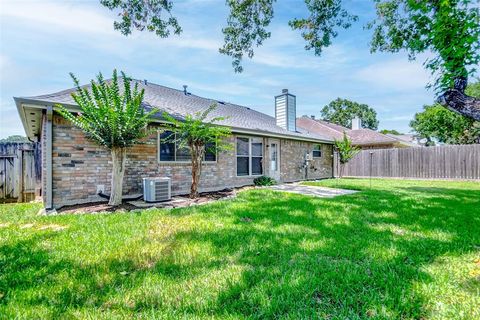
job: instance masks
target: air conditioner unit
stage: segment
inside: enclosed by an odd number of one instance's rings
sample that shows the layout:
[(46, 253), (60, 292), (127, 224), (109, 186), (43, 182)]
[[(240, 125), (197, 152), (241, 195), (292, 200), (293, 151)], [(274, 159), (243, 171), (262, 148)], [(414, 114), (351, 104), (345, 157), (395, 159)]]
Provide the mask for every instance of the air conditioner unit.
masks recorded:
[(154, 178), (143, 178), (143, 185), (144, 201), (149, 202), (153, 202), (166, 201), (171, 199), (171, 179), (167, 177), (158, 177)]

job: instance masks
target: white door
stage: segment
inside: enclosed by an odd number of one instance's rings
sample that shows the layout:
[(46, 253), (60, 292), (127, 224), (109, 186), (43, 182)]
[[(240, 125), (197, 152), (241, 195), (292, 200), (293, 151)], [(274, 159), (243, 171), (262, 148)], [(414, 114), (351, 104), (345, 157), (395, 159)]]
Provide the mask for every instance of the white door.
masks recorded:
[(280, 145), (278, 140), (270, 140), (269, 151), (269, 162), (270, 160), (269, 169), (270, 177), (271, 177), (278, 181), (280, 180)]

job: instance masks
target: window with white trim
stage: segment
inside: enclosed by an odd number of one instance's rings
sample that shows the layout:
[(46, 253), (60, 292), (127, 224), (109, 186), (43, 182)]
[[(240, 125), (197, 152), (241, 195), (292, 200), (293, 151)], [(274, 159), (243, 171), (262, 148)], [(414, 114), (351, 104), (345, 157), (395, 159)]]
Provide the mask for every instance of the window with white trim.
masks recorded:
[(322, 155), (321, 149), (321, 145), (320, 144), (316, 144), (315, 146), (314, 144), (314, 147), (312, 151), (312, 154), (313, 158), (320, 158)]
[(236, 142), (237, 176), (242, 176), (263, 175), (263, 138), (236, 137)]
[[(190, 151), (188, 147), (181, 148), (177, 145), (176, 140), (173, 135), (176, 133), (169, 131), (165, 131), (159, 134), (159, 162), (190, 162), (191, 158)], [(204, 161), (207, 162), (215, 162), (217, 157), (215, 150), (212, 146), (212, 144), (207, 144), (205, 148)]]

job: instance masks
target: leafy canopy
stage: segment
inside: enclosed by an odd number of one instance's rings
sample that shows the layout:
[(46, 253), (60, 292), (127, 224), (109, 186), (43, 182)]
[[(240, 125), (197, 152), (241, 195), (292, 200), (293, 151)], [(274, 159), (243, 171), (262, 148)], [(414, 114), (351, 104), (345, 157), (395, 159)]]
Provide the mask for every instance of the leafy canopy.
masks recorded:
[[(204, 154), (206, 147), (212, 150), (206, 150), (213, 152), (226, 151), (231, 149), (231, 144), (224, 140), (231, 135), (231, 131), (229, 127), (221, 126), (215, 124), (225, 119), (224, 117), (208, 117), (216, 108), (216, 104), (214, 104), (202, 112), (198, 112), (193, 115), (187, 114), (184, 119), (179, 120), (167, 113), (163, 113), (163, 117), (167, 122), (162, 125), (162, 130), (176, 133), (167, 138), (165, 142), (176, 142), (178, 148), (190, 148), (190, 152), (194, 152), (193, 147), (199, 147), (200, 155)], [(197, 156), (193, 154), (191, 156)]]
[(348, 137), (344, 131), (343, 137), (340, 141), (335, 139), (334, 144), (335, 148), (337, 151), (339, 156), (339, 160), (342, 165), (347, 163), (361, 150), (357, 147), (352, 145), (352, 142)]
[[(424, 111), (415, 114), (414, 118), (410, 123), (411, 128), (422, 137), (431, 140), (436, 140), (443, 143), (452, 144), (465, 144), (480, 143), (480, 122), (462, 116), (445, 108), (438, 104), (424, 106)], [(468, 86), (466, 90), (467, 94), (474, 97), (480, 97), (480, 81)]]
[[(149, 32), (153, 32), (160, 37), (165, 38), (169, 36), (172, 32), (177, 35), (181, 34), (182, 30), (176, 18), (172, 16), (171, 11), (173, 6), (172, 1), (164, 0), (100, 0), (101, 4), (111, 10), (118, 10), (119, 21), (114, 21), (114, 29), (119, 31), (124, 35), (131, 35), (133, 27), (142, 32), (146, 28)], [(167, 19), (162, 15), (167, 14)]]
[(97, 74), (97, 81), (91, 80), (91, 91), (84, 87), (80, 87), (78, 79), (72, 73), (70, 74), (75, 84), (76, 92), (72, 93), (72, 97), (81, 110), (79, 114), (73, 114), (63, 106), (58, 105), (60, 114), (65, 118), (84, 131), (87, 137), (91, 139), (100, 145), (108, 149), (123, 148), (129, 147), (137, 143), (143, 138), (149, 134), (147, 127), (152, 115), (157, 112), (156, 108), (146, 113), (142, 105), (144, 90), (139, 90), (137, 81), (131, 90), (133, 80), (129, 78), (121, 71), (121, 81), (124, 90), (121, 90), (116, 69), (114, 72), (111, 80), (104, 80), (102, 73)]
[[(371, 51), (395, 52), (406, 51), (412, 60), (421, 53), (433, 53), (425, 64), (435, 77), (434, 86), (443, 90), (453, 87), (455, 79), (467, 77), (475, 73), (475, 68), (480, 61), (480, 11), (477, 0), (373, 0), (376, 8), (376, 17), (365, 26), (373, 31)], [(253, 58), (255, 47), (261, 46), (271, 35), (268, 28), (274, 15), (274, 4), (277, 0), (226, 0), (226, 4), (229, 9), (227, 24), (222, 30), (224, 37), (224, 45), (219, 49), (222, 54), (232, 57), (232, 65), (237, 73), (243, 70), (241, 63), (244, 56)], [(306, 17), (292, 18), (288, 23), (292, 29), (299, 30), (306, 43), (305, 48), (314, 51), (315, 55), (320, 55), (325, 47), (330, 46), (340, 30), (349, 28), (359, 18), (346, 9), (345, 0), (304, 0), (308, 13)], [(134, 28), (154, 32), (161, 37), (167, 37), (172, 33), (179, 35), (182, 30), (176, 18), (172, 15), (173, 1), (167, 0), (100, 0), (101, 4), (111, 10), (118, 12), (120, 20), (114, 22), (114, 28), (125, 35), (129, 35)]]
[(400, 135), (403, 134), (398, 131), (394, 129), (383, 129), (379, 131), (381, 132), (379, 133), (386, 134)]
[(376, 4), (377, 18), (369, 24), (368, 28), (373, 29), (373, 36), (371, 44), (371, 51), (397, 52), (403, 50), (407, 51), (410, 58), (414, 59), (418, 54), (426, 52), (434, 54), (425, 63), (426, 68), (430, 70), (436, 79), (434, 85), (437, 89), (444, 90), (453, 87), (455, 79), (461, 78), (466, 79), (475, 72), (480, 59), (480, 15), (478, 0), (469, 1), (463, 0), (431, 0), (427, 1), (409, 0), (375, 0)]
[(351, 127), (351, 121), (356, 116), (362, 120), (362, 127), (376, 130), (378, 127), (379, 122), (376, 117), (376, 111), (372, 108), (365, 104), (362, 104), (345, 99), (338, 98), (321, 109), (321, 115), (324, 120), (338, 124), (347, 127)]

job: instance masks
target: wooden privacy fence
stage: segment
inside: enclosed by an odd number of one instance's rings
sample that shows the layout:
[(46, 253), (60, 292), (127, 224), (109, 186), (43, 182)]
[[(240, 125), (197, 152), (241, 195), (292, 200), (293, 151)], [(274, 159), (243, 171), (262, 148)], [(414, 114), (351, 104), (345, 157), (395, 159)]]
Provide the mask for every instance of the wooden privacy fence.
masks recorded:
[[(480, 179), (480, 145), (451, 145), (431, 147), (416, 147), (396, 149), (381, 149), (363, 150), (358, 153), (350, 162), (345, 165), (343, 175), (345, 177), (384, 177), (407, 178), (432, 179)], [(335, 155), (334, 166), (335, 176), (338, 176), (340, 167), (337, 154)]]
[(0, 202), (9, 202), (13, 201), (24, 202), (34, 200), (36, 195), (40, 194), (41, 179), (40, 150), (38, 143), (0, 143)]

